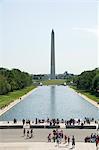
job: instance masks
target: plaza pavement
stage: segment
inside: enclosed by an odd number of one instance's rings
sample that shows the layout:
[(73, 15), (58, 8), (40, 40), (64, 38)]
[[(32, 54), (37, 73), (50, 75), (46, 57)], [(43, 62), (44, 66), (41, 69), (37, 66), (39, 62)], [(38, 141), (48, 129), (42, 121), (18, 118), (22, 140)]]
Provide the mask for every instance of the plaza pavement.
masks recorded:
[[(26, 138), (26, 135), (24, 138), (23, 133), (23, 129), (0, 129), (0, 150), (68, 150), (72, 149), (71, 142), (69, 147), (63, 143), (65, 142), (63, 140), (62, 143), (59, 147), (55, 144), (57, 143), (48, 143), (47, 141), (47, 137), (49, 133), (52, 133), (53, 129), (34, 129), (34, 134), (33, 138), (29, 139)], [(71, 136), (70, 137), (71, 139), (72, 135), (74, 135), (76, 140), (76, 146), (74, 150), (96, 150), (95, 143), (84, 143), (84, 139), (86, 136), (90, 136), (91, 133), (96, 133), (98, 132), (94, 129), (63, 129), (64, 134)], [(59, 130), (61, 130), (60, 128)]]
[[(71, 142), (69, 146), (68, 145), (63, 143), (58, 146), (56, 143), (39, 142), (26, 142), (28, 143), (24, 142), (20, 142), (16, 143), (0, 143), (0, 150), (70, 150), (72, 149)], [(89, 143), (77, 142), (75, 148), (72, 150), (96, 150), (95, 144), (93, 143)]]
[[(33, 129), (34, 134), (32, 135), (34, 135), (33, 138), (29, 139), (26, 138), (26, 135), (24, 138), (23, 133), (23, 129), (0, 129), (0, 142), (47, 142), (47, 137), (49, 133), (52, 133), (53, 129)], [(70, 136), (70, 138), (74, 135), (77, 142), (84, 142), (84, 138), (87, 136), (90, 136), (92, 132), (93, 133), (96, 133), (97, 135), (97, 130), (93, 129), (62, 129), (64, 134), (67, 134), (65, 135)], [(61, 130), (60, 128), (59, 131)]]

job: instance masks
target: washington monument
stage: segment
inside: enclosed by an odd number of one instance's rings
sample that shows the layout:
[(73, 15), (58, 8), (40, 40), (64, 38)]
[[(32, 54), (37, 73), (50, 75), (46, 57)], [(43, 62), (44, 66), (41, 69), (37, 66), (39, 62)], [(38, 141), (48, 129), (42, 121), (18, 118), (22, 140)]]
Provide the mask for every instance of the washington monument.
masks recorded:
[(54, 30), (52, 28), (51, 37), (51, 68), (50, 79), (55, 79), (55, 48), (54, 35)]

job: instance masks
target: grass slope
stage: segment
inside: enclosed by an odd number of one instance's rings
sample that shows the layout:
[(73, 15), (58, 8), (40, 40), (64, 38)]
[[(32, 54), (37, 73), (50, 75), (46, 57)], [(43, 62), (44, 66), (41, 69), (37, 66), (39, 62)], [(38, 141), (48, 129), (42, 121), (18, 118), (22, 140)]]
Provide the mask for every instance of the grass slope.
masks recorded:
[(78, 92), (86, 96), (92, 100), (96, 102), (99, 102), (99, 97), (97, 97), (89, 92), (77, 89), (75, 86), (71, 86), (71, 88), (72, 88)]
[(60, 85), (64, 83), (65, 81), (66, 80), (61, 80), (55, 79), (57, 80), (50, 80), (42, 81), (42, 84), (45, 85)]
[(0, 109), (7, 106), (8, 105), (12, 102), (24, 95), (28, 93), (30, 91), (36, 87), (37, 86), (30, 86), (23, 89), (19, 90), (18, 90), (11, 92), (7, 93), (9, 94), (4, 95), (0, 95)]

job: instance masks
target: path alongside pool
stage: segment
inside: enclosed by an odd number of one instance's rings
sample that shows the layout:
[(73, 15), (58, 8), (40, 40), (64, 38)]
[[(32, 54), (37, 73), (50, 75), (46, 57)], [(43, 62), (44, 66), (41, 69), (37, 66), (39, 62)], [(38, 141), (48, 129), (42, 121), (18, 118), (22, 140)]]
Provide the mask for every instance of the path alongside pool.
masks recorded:
[[(79, 125), (77, 122), (73, 125), (74, 124), (69, 125), (65, 125), (65, 121), (64, 123), (59, 122), (59, 124), (55, 124), (54, 126), (55, 126), (61, 129), (65, 129), (71, 127), (71, 130), (73, 128), (77, 128), (82, 129), (80, 128), (87, 129), (85, 128), (90, 129), (98, 129), (98, 126), (99, 122), (98, 120), (95, 124), (95, 121), (90, 121), (90, 124), (86, 122), (84, 124), (84, 121), (81, 121)], [(8, 121), (0, 121), (0, 129), (19, 129), (23, 128), (23, 122), (21, 121), (17, 121), (17, 123), (15, 123), (12, 121), (6, 122)], [(46, 121), (43, 123), (37, 123), (37, 124), (34, 122), (30, 121), (30, 126), (29, 124), (25, 124), (24, 127), (25, 128), (27, 128), (28, 125), (29, 129), (31, 124), (31, 128), (53, 128), (53, 125), (51, 127), (50, 123), (47, 123)], [(83, 123), (83, 128), (81, 124)]]

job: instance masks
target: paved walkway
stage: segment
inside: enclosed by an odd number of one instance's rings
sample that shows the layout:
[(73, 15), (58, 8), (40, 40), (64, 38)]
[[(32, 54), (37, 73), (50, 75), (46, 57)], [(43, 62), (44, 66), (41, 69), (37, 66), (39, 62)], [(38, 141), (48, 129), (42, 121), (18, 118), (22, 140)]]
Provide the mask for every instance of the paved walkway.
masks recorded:
[[(47, 137), (49, 133), (52, 133), (53, 129), (34, 129), (34, 134), (33, 138), (29, 139), (26, 138), (26, 135), (24, 138), (23, 133), (23, 129), (0, 129), (0, 140), (1, 144), (3, 142), (47, 142)], [(97, 135), (97, 131), (93, 129), (63, 129), (63, 133), (67, 135), (68, 137), (69, 135), (71, 139), (72, 135), (76, 136), (75, 137), (76, 142), (84, 142), (84, 138), (87, 136), (90, 136), (92, 132), (93, 133), (96, 133)], [(60, 128), (59, 131), (61, 130)]]
[[(62, 141), (62, 144), (58, 147), (56, 143), (47, 143), (47, 135), (50, 133), (52, 133), (53, 129), (34, 129), (34, 134), (33, 138), (29, 139), (26, 138), (26, 135), (24, 138), (23, 133), (23, 129), (0, 129), (0, 150), (68, 150), (72, 149), (71, 143), (70, 142), (70, 147), (63, 143), (65, 141)], [(88, 136), (92, 133), (97, 133), (97, 131), (93, 129), (89, 130), (91, 129), (63, 129), (64, 134), (71, 136), (70, 137), (71, 139), (72, 135), (74, 135), (76, 140), (76, 146), (74, 150), (96, 150), (96, 148), (95, 143), (84, 143), (84, 137), (88, 135)]]
[[(17, 143), (0, 143), (0, 150), (68, 150), (72, 149), (71, 142), (69, 146), (65, 144), (60, 144), (58, 147), (56, 143), (52, 143), (38, 142), (26, 142), (28, 143), (24, 142), (20, 143), (19, 142)], [(87, 143), (77, 142), (75, 148), (72, 150), (96, 150), (95, 144), (91, 143)]]

